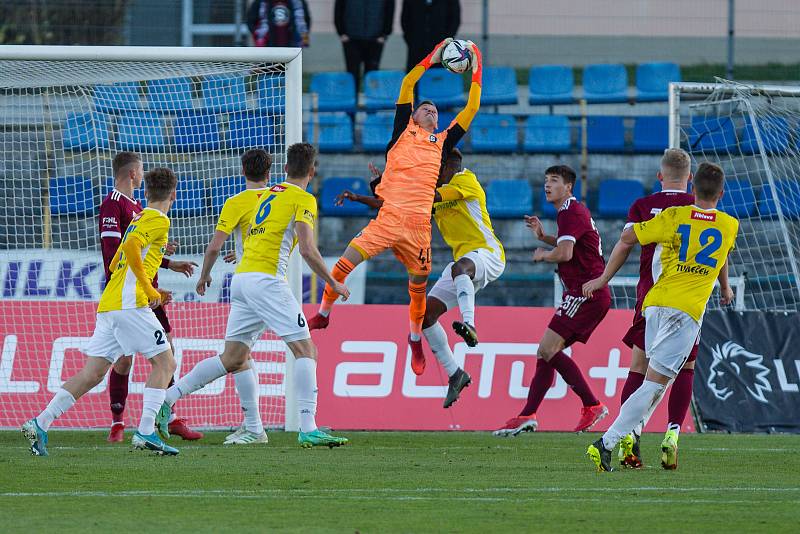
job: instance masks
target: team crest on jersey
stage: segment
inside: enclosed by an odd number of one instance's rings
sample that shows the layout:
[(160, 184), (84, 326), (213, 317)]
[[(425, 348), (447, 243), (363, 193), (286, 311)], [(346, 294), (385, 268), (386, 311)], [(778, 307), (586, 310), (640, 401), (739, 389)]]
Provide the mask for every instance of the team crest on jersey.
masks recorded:
[(433, 134), (432, 133), (429, 137), (429, 141), (433, 143), (436, 143), (437, 141), (437, 137)]
[(693, 210), (691, 214), (692, 219), (710, 222), (716, 222), (716, 213), (707, 213)]
[(286, 187), (279, 184), (271, 187), (270, 190), (272, 192), (282, 192), (286, 190), (287, 189)]

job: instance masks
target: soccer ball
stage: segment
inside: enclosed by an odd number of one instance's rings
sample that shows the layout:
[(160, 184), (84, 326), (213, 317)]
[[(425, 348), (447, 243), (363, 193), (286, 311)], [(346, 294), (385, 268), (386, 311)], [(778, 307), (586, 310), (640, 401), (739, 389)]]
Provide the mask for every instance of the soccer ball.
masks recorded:
[(444, 67), (454, 73), (459, 74), (463, 73), (471, 67), (472, 59), (472, 53), (466, 41), (462, 40), (454, 40), (447, 45), (442, 52), (441, 62)]

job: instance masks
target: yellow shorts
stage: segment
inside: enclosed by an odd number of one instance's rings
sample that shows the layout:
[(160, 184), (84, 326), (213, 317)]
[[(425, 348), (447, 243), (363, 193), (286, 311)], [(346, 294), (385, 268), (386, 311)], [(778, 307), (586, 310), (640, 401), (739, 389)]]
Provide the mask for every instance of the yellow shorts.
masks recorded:
[(388, 249), (392, 250), (395, 256), (406, 268), (410, 274), (426, 276), (430, 274), (431, 266), (431, 226), (430, 219), (417, 216), (411, 217), (405, 217), (382, 207), (376, 219), (371, 220), (369, 224), (350, 242), (351, 246), (360, 252), (365, 259), (373, 257)]

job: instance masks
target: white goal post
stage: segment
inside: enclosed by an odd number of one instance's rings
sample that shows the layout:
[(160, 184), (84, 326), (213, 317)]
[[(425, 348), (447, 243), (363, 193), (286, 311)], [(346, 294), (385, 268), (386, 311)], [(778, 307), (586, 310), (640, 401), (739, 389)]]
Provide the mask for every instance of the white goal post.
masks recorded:
[[(224, 199), (244, 188), (239, 157), (247, 148), (265, 148), (273, 157), (270, 182), (283, 181), (286, 147), (302, 140), (302, 58), (300, 48), (0, 46), (0, 285), (0, 297), (5, 309), (0, 328), (0, 428), (16, 427), (37, 412), (83, 362), (81, 351), (94, 327), (94, 312), (104, 281), (98, 225), (98, 205), (113, 187), (111, 162), (115, 153), (129, 149), (141, 154), (146, 168), (161, 166), (171, 167), (179, 177), (178, 199), (171, 209), (170, 239), (180, 242), (174, 258), (201, 261)], [(199, 360), (222, 350), (231, 267), (220, 260), (212, 272), (214, 286), (203, 299), (193, 292), (196, 281), (163, 269), (159, 271), (160, 286), (173, 290), (177, 301), (167, 307), (180, 374), (184, 374)], [(259, 377), (260, 405), (265, 425), (294, 431), (298, 424), (291, 384), (293, 359), (280, 339), (270, 332), (255, 345), (253, 355)], [(241, 411), (231, 378), (222, 378), (176, 404), (176, 413), (198, 427), (231, 428), (241, 423)], [(107, 387), (104, 381), (55, 424), (72, 428), (98, 428), (111, 424)], [(135, 357), (125, 418), (128, 423), (138, 420), (147, 365)], [(295, 297), (302, 303), (302, 272), (299, 254), (292, 255), (289, 278)]]

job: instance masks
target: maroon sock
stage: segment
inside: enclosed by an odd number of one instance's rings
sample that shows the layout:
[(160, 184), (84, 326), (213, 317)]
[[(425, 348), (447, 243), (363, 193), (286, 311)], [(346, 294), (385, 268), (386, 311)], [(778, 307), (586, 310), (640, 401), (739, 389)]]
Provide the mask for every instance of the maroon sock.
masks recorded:
[(643, 374), (633, 371), (629, 371), (627, 378), (621, 393), (620, 406), (642, 385), (645, 377)]
[(113, 422), (123, 422), (123, 417), (126, 401), (128, 394), (128, 385), (129, 375), (119, 375), (112, 367), (109, 377), (109, 390), (110, 404)]
[(592, 406), (599, 404), (598, 400), (593, 393), (576, 363), (561, 351), (550, 359), (550, 365), (563, 377), (566, 382), (581, 399), (585, 407)]
[(668, 402), (668, 421), (670, 425), (674, 425), (682, 426), (691, 401), (692, 396), (694, 373), (694, 369), (682, 369), (679, 373), (674, 382), (671, 389)]
[(519, 416), (529, 416), (535, 414), (538, 408), (552, 384), (555, 377), (555, 369), (545, 360), (539, 359), (537, 363), (536, 371), (529, 388), (528, 398), (525, 406)]

